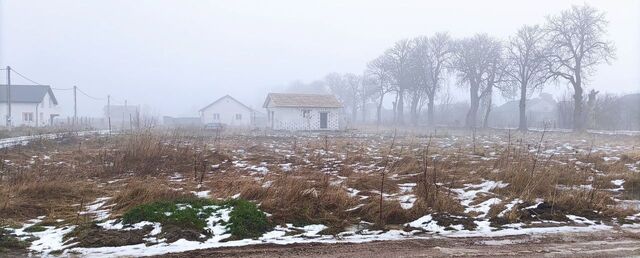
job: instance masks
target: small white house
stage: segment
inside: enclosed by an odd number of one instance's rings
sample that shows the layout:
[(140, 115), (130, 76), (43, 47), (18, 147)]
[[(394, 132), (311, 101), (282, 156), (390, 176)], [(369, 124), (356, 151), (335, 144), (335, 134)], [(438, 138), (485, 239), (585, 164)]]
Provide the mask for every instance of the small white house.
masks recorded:
[(203, 124), (220, 123), (230, 126), (237, 127), (245, 127), (254, 125), (256, 113), (253, 109), (235, 99), (229, 95), (225, 95), (219, 99), (199, 110), (201, 121)]
[(263, 105), (267, 112), (268, 127), (275, 130), (288, 130), (292, 131), (309, 130), (339, 130), (343, 109), (343, 105), (334, 95), (324, 94), (300, 94), (278, 93), (269, 93)]
[(7, 85), (0, 85), (0, 126), (6, 126), (7, 116), (9, 107), (7, 99), (10, 99), (11, 105), (11, 126), (32, 126), (36, 127), (52, 125), (55, 117), (59, 115), (59, 111), (58, 102), (50, 86), (44, 85), (10, 85), (10, 98), (7, 97), (8, 95)]

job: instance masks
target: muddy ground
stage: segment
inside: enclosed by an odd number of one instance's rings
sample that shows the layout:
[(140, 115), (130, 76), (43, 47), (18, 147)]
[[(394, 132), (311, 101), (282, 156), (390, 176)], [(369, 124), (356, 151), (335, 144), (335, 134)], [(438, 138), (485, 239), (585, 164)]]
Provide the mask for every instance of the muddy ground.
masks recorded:
[(425, 239), (390, 241), (380, 241), (355, 244), (351, 243), (339, 244), (303, 244), (281, 245), (257, 245), (240, 247), (207, 249), (164, 255), (159, 257), (252, 257), (362, 257), (450, 257), (454, 256), (479, 257), (585, 257), (640, 257), (640, 229), (615, 229), (617, 230), (582, 233), (565, 233), (538, 235), (531, 235), (504, 237), (460, 238), (443, 238), (437, 237)]

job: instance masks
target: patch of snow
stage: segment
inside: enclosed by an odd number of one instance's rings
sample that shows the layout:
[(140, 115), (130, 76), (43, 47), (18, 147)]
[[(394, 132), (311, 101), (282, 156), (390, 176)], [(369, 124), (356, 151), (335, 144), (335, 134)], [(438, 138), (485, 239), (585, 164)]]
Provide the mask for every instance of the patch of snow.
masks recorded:
[(206, 190), (204, 191), (191, 191), (191, 193), (192, 193), (196, 196), (200, 198), (209, 198), (209, 196), (210, 190)]

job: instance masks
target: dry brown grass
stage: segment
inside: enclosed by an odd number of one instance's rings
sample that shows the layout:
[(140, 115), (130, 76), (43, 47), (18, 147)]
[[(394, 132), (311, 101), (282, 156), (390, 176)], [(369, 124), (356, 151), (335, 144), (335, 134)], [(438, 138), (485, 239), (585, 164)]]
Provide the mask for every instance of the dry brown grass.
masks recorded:
[(152, 178), (135, 178), (123, 185), (122, 190), (116, 193), (109, 201), (110, 204), (114, 204), (112, 209), (115, 215), (121, 214), (136, 206), (157, 201), (168, 201), (193, 196), (190, 194), (186, 194), (181, 191), (178, 191), (166, 185), (165, 181)]
[(623, 184), (625, 191), (625, 197), (629, 199), (631, 199), (640, 200), (640, 173), (631, 173), (626, 175), (624, 184)]
[(241, 197), (257, 201), (260, 205), (261, 209), (270, 214), (273, 221), (280, 224), (287, 223), (305, 224), (322, 223), (330, 225), (342, 225), (351, 218), (346, 210), (352, 207), (356, 204), (355, 200), (350, 197), (344, 189), (338, 186), (334, 186), (330, 184), (328, 178), (322, 182), (312, 183), (303, 178), (283, 175), (274, 180), (269, 187), (263, 187), (258, 184), (252, 185), (247, 185), (242, 192)]
[(429, 212), (444, 212), (452, 214), (457, 214), (461, 213), (465, 210), (457, 199), (456, 194), (450, 192), (444, 187), (433, 183), (430, 178), (428, 178), (426, 184), (424, 179), (420, 178), (417, 183), (417, 187), (415, 188), (415, 192), (418, 199), (415, 203), (419, 205), (414, 207), (414, 213), (418, 213), (425, 214)]
[[(474, 149), (467, 138), (448, 148), (434, 142), (429, 151), (439, 161), (429, 160), (426, 179), (422, 162), (427, 138), (409, 136), (394, 138), (371, 137), (349, 138), (345, 136), (305, 137), (226, 135), (217, 141), (207, 135), (144, 131), (131, 134), (86, 139), (68, 138), (66, 142), (43, 141), (27, 147), (0, 152), (0, 160), (9, 159), (15, 164), (5, 166), (0, 161), (0, 206), (12, 207), (0, 210), (0, 215), (23, 219), (55, 213), (73, 214), (79, 208), (70, 205), (93, 201), (95, 197), (112, 196), (113, 214), (117, 215), (139, 204), (161, 200), (170, 200), (193, 196), (190, 191), (210, 190), (211, 197), (224, 199), (239, 193), (242, 198), (256, 201), (264, 211), (270, 214), (275, 223), (322, 223), (336, 229), (364, 220), (384, 225), (405, 223), (430, 213), (462, 214), (464, 210), (452, 189), (491, 180), (509, 183), (508, 187), (493, 190), (494, 194), (478, 195), (472, 205), (495, 196), (504, 202), (491, 208), (489, 218), (504, 210), (504, 204), (516, 198), (532, 203), (541, 198), (553, 204), (556, 213), (586, 214), (589, 209), (613, 215), (621, 213), (610, 200), (611, 180), (625, 178), (625, 197), (637, 199), (640, 177), (629, 173), (626, 164), (640, 159), (640, 155), (631, 152), (616, 162), (602, 162), (603, 154), (578, 154), (549, 158), (528, 151), (537, 144), (525, 139), (519, 142), (513, 138), (509, 148), (487, 143), (479, 135), (475, 152), (484, 155), (483, 159), (471, 155)], [(412, 209), (402, 209), (398, 200), (400, 183), (417, 183), (412, 192), (417, 199)], [(380, 206), (381, 172), (374, 169), (385, 164), (378, 157), (391, 153), (398, 158), (386, 172), (383, 193), (393, 195)], [(234, 158), (255, 166), (266, 161), (270, 171), (265, 175), (231, 165)], [(590, 169), (576, 169), (571, 158), (591, 163), (604, 174), (593, 173)], [(594, 184), (595, 191), (581, 193), (576, 186)], [(515, 209), (506, 216), (516, 222), (522, 215)], [(182, 174), (184, 180), (178, 182), (167, 179), (176, 172)], [(293, 171), (282, 171), (277, 164), (292, 163)], [(346, 190), (347, 186), (361, 191), (357, 197), (351, 197)], [(31, 159), (44, 153), (52, 156), (52, 160)], [(56, 205), (47, 206), (43, 200), (56, 200)], [(207, 165), (222, 164), (219, 169), (211, 169)], [(117, 178), (123, 180), (113, 184), (104, 183)], [(370, 164), (373, 171), (362, 172)], [(43, 182), (61, 182), (57, 186)], [(26, 187), (33, 182), (34, 186), (36, 190)], [(531, 138), (541, 138), (534, 133)], [(357, 163), (362, 166), (349, 166)]]
[[(361, 191), (375, 192), (379, 193), (381, 186), (381, 182), (382, 178), (381, 173), (362, 173), (353, 175), (347, 179), (347, 186)], [(398, 186), (396, 181), (390, 179), (387, 173), (385, 176), (383, 193), (394, 193), (398, 191)]]
[[(81, 204), (85, 205), (99, 196), (101, 192), (94, 183), (83, 181), (59, 180), (51, 181), (36, 181), (4, 187), (0, 191), (0, 218), (21, 220), (43, 216), (65, 219), (73, 217), (83, 208)], [(70, 206), (77, 203), (77, 207)]]
[(384, 200), (382, 207), (382, 221), (380, 221), (380, 202), (379, 198), (369, 198), (369, 201), (361, 208), (360, 215), (365, 221), (374, 222), (379, 229), (385, 225), (392, 224), (402, 224), (410, 221), (417, 218), (419, 216), (415, 216), (408, 210), (406, 210), (401, 207), (400, 203), (394, 200)]

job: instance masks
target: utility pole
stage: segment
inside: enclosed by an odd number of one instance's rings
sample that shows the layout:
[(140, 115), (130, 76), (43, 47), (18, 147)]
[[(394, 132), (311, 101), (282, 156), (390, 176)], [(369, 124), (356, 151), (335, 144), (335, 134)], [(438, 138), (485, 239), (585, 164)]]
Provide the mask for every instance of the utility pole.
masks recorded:
[(140, 105), (137, 105), (136, 112), (136, 124), (138, 131), (140, 128)]
[(366, 92), (365, 88), (366, 80), (366, 76), (367, 75), (363, 74), (361, 82), (362, 86), (361, 99), (362, 97), (362, 122), (365, 123), (366, 117), (366, 108), (365, 110), (366, 102), (366, 98), (365, 100)]
[(108, 124), (109, 134), (111, 131), (111, 121), (110, 104), (110, 95), (108, 95), (107, 98), (107, 112)]
[(6, 90), (7, 100), (7, 110), (6, 121), (6, 125), (9, 129), (11, 126), (11, 81), (10, 77), (11, 71), (11, 67), (9, 66), (7, 66), (7, 86)]
[(75, 126), (77, 122), (77, 86), (74, 85), (73, 87), (74, 105), (74, 110), (73, 125)]
[(124, 103), (124, 110), (122, 114), (122, 129), (124, 132), (125, 128), (125, 113), (128, 113), (127, 101), (125, 98)]

